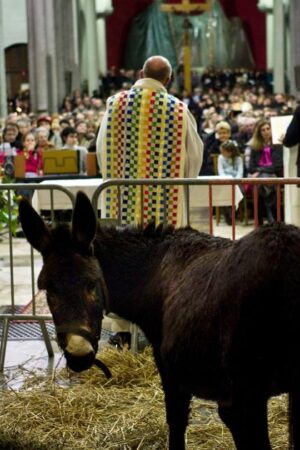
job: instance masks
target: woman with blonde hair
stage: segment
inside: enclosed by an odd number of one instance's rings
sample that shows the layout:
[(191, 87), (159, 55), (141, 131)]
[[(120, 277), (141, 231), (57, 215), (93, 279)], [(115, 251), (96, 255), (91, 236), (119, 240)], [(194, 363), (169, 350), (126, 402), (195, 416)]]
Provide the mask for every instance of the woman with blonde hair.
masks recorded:
[[(272, 145), (272, 139), (271, 126), (269, 120), (263, 119), (256, 124), (250, 144), (251, 149), (250, 158), (249, 177), (258, 177), (265, 178), (282, 176), (283, 172), (283, 150), (282, 145)], [(258, 190), (259, 194), (259, 224), (263, 224), (263, 216), (265, 214), (269, 223), (275, 222), (276, 206), (276, 193), (274, 185), (261, 185)]]

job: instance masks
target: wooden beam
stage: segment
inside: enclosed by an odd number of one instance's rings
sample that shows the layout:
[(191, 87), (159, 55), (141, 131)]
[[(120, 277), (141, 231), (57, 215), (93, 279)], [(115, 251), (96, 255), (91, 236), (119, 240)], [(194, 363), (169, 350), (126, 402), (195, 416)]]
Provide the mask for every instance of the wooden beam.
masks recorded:
[(211, 0), (206, 0), (206, 2), (200, 4), (190, 3), (190, 0), (182, 0), (182, 3), (178, 4), (162, 4), (160, 8), (164, 12), (178, 13), (187, 14), (199, 12), (202, 12), (210, 10), (211, 6)]

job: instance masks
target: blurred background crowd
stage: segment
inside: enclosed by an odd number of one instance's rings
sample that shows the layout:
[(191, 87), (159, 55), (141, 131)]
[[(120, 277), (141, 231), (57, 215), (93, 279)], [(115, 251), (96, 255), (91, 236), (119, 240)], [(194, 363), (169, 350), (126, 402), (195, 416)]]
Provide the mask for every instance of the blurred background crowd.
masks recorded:
[[(206, 69), (201, 76), (193, 74), (193, 91), (188, 96), (182, 84), (182, 73), (179, 67), (169, 88), (170, 92), (185, 102), (195, 117), (200, 135), (204, 142), (204, 160), (200, 175), (212, 175), (216, 173), (211, 155), (220, 153), (220, 143), (231, 138), (236, 142), (240, 152), (245, 155), (244, 162), (244, 176), (249, 172), (249, 150), (256, 124), (263, 119), (269, 120), (273, 116), (292, 114), (298, 102), (294, 96), (281, 93), (273, 93), (272, 73), (242, 69), (228, 70)], [(105, 76), (101, 76), (98, 90), (91, 96), (78, 90), (62, 99), (60, 110), (55, 113), (38, 115), (30, 111), (29, 94), (25, 98), (21, 93), (10, 102), (10, 113), (2, 120), (0, 138), (0, 159), (6, 144), (17, 151), (41, 150), (47, 148), (78, 148), (88, 152), (94, 152), (97, 133), (105, 110), (107, 98), (120, 90), (130, 88), (138, 76), (138, 71), (119, 69), (112, 67)], [(31, 139), (26, 142), (29, 133)], [(42, 173), (42, 166), (37, 173)]]

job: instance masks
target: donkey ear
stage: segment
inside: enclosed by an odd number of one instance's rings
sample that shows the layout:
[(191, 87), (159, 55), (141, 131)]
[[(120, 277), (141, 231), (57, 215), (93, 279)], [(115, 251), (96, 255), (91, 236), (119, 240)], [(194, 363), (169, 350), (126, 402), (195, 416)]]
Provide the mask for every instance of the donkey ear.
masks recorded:
[(91, 203), (87, 195), (83, 192), (79, 191), (77, 194), (72, 220), (72, 236), (74, 241), (84, 247), (84, 248), (88, 249), (95, 236), (97, 227), (97, 221), (96, 216)]
[(41, 218), (31, 205), (25, 198), (20, 200), (19, 207), (19, 217), (22, 228), (27, 239), (30, 244), (37, 250), (41, 253), (44, 254), (49, 246), (51, 241), (50, 233), (49, 229)]

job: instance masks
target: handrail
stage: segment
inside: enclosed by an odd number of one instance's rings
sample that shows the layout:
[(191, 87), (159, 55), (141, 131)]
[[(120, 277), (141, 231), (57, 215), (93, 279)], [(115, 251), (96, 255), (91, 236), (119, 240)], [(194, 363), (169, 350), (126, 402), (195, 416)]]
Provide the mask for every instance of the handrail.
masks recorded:
[(139, 186), (144, 185), (146, 186), (151, 185), (155, 186), (176, 185), (186, 185), (190, 186), (205, 185), (211, 186), (218, 185), (255, 185), (269, 184), (270, 185), (300, 185), (300, 179), (295, 177), (291, 178), (276, 177), (272, 178), (234, 178), (220, 177), (216, 178), (202, 176), (204, 177), (192, 178), (172, 178), (154, 179), (148, 178), (142, 179), (126, 179), (122, 178), (116, 179), (108, 179), (102, 182), (95, 190), (92, 199), (92, 204), (95, 210), (97, 207), (97, 201), (100, 194), (109, 187), (114, 186)]
[[(122, 178), (118, 179), (108, 179), (106, 180), (96, 188), (92, 197), (92, 204), (96, 213), (97, 211), (99, 198), (103, 191), (110, 187), (118, 187), (118, 198), (120, 204), (120, 187), (129, 186), (154, 186), (184, 186), (185, 190), (187, 223), (189, 226), (189, 188), (192, 186), (196, 186), (207, 185), (209, 189), (209, 204), (208, 206), (210, 214), (210, 232), (212, 235), (212, 187), (217, 186), (232, 185), (232, 211), (234, 211), (235, 198), (234, 191), (234, 186), (253, 185), (254, 187), (253, 192), (254, 198), (254, 202), (256, 206), (254, 212), (256, 226), (258, 226), (258, 216), (257, 203), (258, 199), (257, 192), (257, 187), (260, 185), (275, 185), (277, 190), (277, 206), (280, 205), (280, 186), (285, 185), (300, 185), (300, 178), (285, 178), (281, 177), (267, 178), (241, 178), (219, 177), (199, 177), (197, 178), (189, 178), (139, 179), (126, 179)], [(234, 215), (232, 212), (233, 222), (233, 227), (232, 238), (235, 239), (235, 224)], [(277, 220), (280, 220), (280, 213), (277, 213)], [(118, 223), (120, 223), (120, 208), (119, 210)]]

